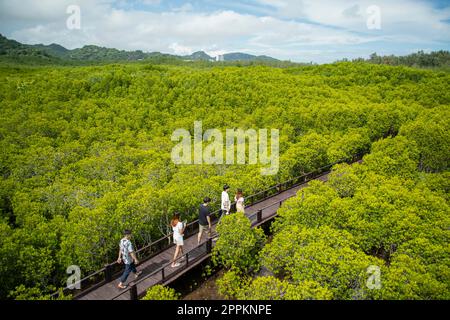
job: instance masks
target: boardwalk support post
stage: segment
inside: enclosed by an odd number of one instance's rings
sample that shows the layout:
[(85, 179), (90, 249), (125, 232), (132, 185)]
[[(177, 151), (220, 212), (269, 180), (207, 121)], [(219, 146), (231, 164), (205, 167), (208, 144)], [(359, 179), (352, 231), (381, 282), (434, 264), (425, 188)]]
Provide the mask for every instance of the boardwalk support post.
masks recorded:
[(137, 288), (136, 284), (132, 284), (130, 288), (130, 300), (138, 300), (138, 295)]
[(211, 253), (212, 249), (212, 238), (208, 238), (207, 242), (206, 243), (206, 252), (207, 254)]
[(107, 264), (106, 266), (105, 264), (104, 276), (105, 274), (105, 282), (107, 282), (107, 283), (111, 281), (112, 281), (112, 268), (111, 264)]
[(162, 281), (166, 280), (165, 279), (165, 275), (164, 266), (161, 270), (162, 276)]
[(262, 220), (262, 210), (258, 210), (257, 213), (257, 221), (259, 224)]

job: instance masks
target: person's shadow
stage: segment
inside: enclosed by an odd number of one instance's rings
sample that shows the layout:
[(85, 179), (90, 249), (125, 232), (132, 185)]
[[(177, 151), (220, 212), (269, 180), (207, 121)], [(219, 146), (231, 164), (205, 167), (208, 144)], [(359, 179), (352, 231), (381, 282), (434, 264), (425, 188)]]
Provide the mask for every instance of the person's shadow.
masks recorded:
[(165, 259), (155, 263), (151, 263), (147, 266), (145, 268), (141, 269), (142, 272), (141, 277), (152, 273), (168, 263), (169, 263), (169, 260)]

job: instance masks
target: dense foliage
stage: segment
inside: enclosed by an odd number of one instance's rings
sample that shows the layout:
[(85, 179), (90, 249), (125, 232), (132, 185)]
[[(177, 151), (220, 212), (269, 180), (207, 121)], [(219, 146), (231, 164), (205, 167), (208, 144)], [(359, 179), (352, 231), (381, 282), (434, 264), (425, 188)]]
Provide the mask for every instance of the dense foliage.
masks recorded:
[[(280, 220), (276, 224), (276, 244), (286, 225), (295, 225), (301, 238), (319, 240), (304, 249), (304, 254), (313, 254), (315, 248), (324, 249), (332, 245), (319, 234), (304, 228), (334, 228), (333, 235), (343, 244), (330, 263), (339, 266), (338, 254), (342, 251), (353, 259), (355, 269), (340, 272), (346, 281), (358, 281), (362, 265), (375, 259), (388, 259), (400, 274), (407, 264), (413, 266), (408, 272), (434, 287), (434, 281), (447, 280), (443, 245), (447, 239), (443, 228), (448, 207), (448, 109), (450, 98), (450, 77), (442, 72), (363, 64), (341, 63), (340, 64), (279, 69), (267, 67), (184, 67), (146, 64), (81, 67), (0, 67), (0, 232), (3, 240), (0, 246), (0, 298), (24, 296), (24, 291), (46, 294), (65, 284), (67, 266), (80, 265), (83, 276), (116, 259), (117, 245), (123, 229), (132, 228), (136, 247), (147, 244), (170, 232), (168, 222), (173, 211), (181, 211), (188, 220), (195, 220), (197, 207), (204, 196), (210, 196), (217, 205), (223, 183), (232, 185), (231, 194), (239, 187), (248, 195), (271, 185), (358, 152), (369, 152), (372, 142), (400, 133), (400, 137), (378, 141), (362, 166), (337, 168), (338, 175), (327, 185), (312, 185), (303, 202), (296, 198), (285, 204)], [(203, 128), (280, 128), (280, 170), (276, 176), (261, 176), (258, 165), (176, 166), (171, 160), (171, 133), (179, 127), (192, 131), (195, 120), (203, 120)], [(301, 296), (309, 297), (317, 289), (321, 296), (350, 297), (355, 293), (334, 283), (324, 291), (318, 287), (331, 280), (330, 276), (320, 270), (309, 278), (289, 267), (288, 261), (286, 265), (268, 265), (291, 275), (286, 281), (308, 284)], [(297, 254), (290, 258), (308, 266)], [(394, 294), (400, 294), (393, 283), (389, 290)], [(422, 293), (411, 287), (411, 296)], [(296, 213), (299, 207), (306, 212), (300, 216)], [(417, 252), (425, 243), (428, 250)]]
[(259, 228), (251, 228), (251, 223), (244, 213), (238, 213), (223, 217), (218, 225), (216, 229), (219, 237), (213, 250), (213, 261), (218, 264), (222, 265), (226, 268), (235, 270), (239, 272), (249, 272), (255, 269), (259, 268), (259, 253), (265, 241), (264, 231)]
[(289, 282), (285, 280), (281, 280), (272, 276), (257, 277), (253, 279), (244, 275), (239, 274), (234, 271), (227, 271), (217, 282), (219, 293), (227, 299), (250, 300), (330, 300), (333, 294), (326, 288), (320, 286), (317, 282), (311, 281), (306, 281), (295, 284)]
[(413, 67), (438, 68), (450, 68), (450, 51), (440, 50), (427, 53), (420, 51), (404, 56), (396, 56), (392, 55), (384, 56), (380, 56), (375, 53), (370, 55), (369, 59), (364, 59), (360, 58), (352, 61), (363, 61), (376, 64), (382, 64), (398, 66), (399, 65), (403, 65)]
[(178, 300), (180, 296), (174, 289), (160, 285), (155, 285), (148, 289), (145, 296), (141, 299), (144, 300)]
[[(449, 159), (437, 156), (442, 148), (448, 147), (450, 137), (446, 129), (450, 124), (448, 109), (434, 109), (432, 118), (439, 119), (430, 126), (443, 136), (436, 142), (431, 134), (429, 145), (416, 143), (417, 137), (426, 133), (428, 129), (413, 131), (401, 129), (399, 136), (378, 141), (372, 145), (371, 153), (364, 157), (362, 164), (335, 166), (328, 183), (314, 181), (302, 194), (290, 199), (284, 203), (272, 228), (274, 232), (273, 240), (265, 246), (261, 254), (263, 267), (267, 268), (273, 276), (260, 276), (250, 281), (246, 278), (243, 285), (231, 286), (241, 281), (237, 280), (219, 282), (223, 291), (234, 293), (226, 296), (242, 297), (242, 292), (250, 292), (250, 298), (265, 299), (273, 295), (289, 300), (288, 288), (293, 285), (303, 290), (306, 283), (314, 283), (320, 289), (330, 293), (330, 299), (450, 299), (450, 252), (449, 248), (450, 207), (448, 203), (449, 185)], [(420, 128), (428, 111), (404, 126), (408, 128)], [(446, 171), (426, 174), (432, 168), (424, 163), (436, 163), (435, 169), (440, 168)], [(372, 275), (377, 268), (379, 285), (375, 287), (370, 285), (373, 281)], [(310, 298), (323, 299), (328, 297), (319, 295), (320, 290)], [(431, 147), (436, 148), (436, 154), (427, 153)]]

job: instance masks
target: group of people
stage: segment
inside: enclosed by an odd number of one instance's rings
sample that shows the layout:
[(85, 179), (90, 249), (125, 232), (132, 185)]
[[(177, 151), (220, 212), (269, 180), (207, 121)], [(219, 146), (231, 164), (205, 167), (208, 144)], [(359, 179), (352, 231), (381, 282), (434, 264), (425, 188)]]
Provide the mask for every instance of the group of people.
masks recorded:
[[(119, 256), (117, 260), (119, 264), (123, 262), (125, 266), (125, 268), (117, 288), (124, 289), (127, 287), (125, 283), (130, 273), (134, 273), (136, 279), (141, 273), (141, 271), (137, 271), (136, 266), (139, 262), (137, 258), (131, 242), (131, 231), (125, 230), (124, 235), (119, 244)], [(186, 227), (186, 223), (182, 222), (180, 213), (175, 213), (170, 223), (173, 231), (173, 241), (176, 247), (172, 262), (171, 267), (178, 267), (183, 258), (184, 232)], [(199, 207), (199, 232), (197, 238), (198, 245), (200, 244), (203, 234), (206, 231), (210, 237), (211, 235), (212, 225), (210, 216), (211, 212), (209, 207), (211, 200), (209, 197), (205, 197), (202, 204)], [(220, 212), (221, 216), (231, 214), (231, 204), (228, 192), (230, 188), (227, 184), (223, 186), (221, 198), (221, 207)], [(236, 206), (236, 212), (240, 212), (245, 213), (244, 197), (241, 189), (238, 189), (234, 199)], [(177, 258), (181, 255), (180, 259)]]
[[(229, 214), (231, 209), (231, 205), (228, 193), (230, 188), (228, 185), (224, 185), (221, 197), (221, 213), (224, 214), (228, 215)], [(236, 212), (240, 212), (245, 213), (244, 199), (242, 190), (238, 189), (234, 199), (236, 204)]]
[[(181, 264), (176, 260), (182, 261), (185, 257), (178, 259), (179, 255), (183, 256), (183, 247), (184, 243), (183, 238), (186, 225), (180, 221), (180, 213), (176, 213), (171, 220), (171, 225), (173, 229), (173, 240), (176, 247), (171, 266), (173, 267), (177, 267)], [(197, 244), (200, 244), (203, 234), (206, 231), (210, 237), (211, 235), (212, 226), (211, 221), (211, 213), (209, 205), (211, 201), (210, 197), (205, 197), (202, 204), (199, 207), (199, 216), (198, 220), (199, 224), (199, 232), (197, 238)], [(230, 214), (231, 210), (231, 204), (228, 192), (230, 188), (228, 184), (224, 185), (221, 197), (221, 207), (220, 212), (221, 216)], [(245, 213), (244, 197), (241, 189), (238, 189), (234, 199), (236, 204), (236, 212), (240, 212)]]

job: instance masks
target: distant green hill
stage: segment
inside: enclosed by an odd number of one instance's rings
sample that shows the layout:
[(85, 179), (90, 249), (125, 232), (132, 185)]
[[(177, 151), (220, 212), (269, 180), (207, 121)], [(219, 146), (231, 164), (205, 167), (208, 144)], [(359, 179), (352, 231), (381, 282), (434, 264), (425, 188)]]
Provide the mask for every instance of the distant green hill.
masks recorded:
[(47, 51), (40, 48), (22, 44), (14, 40), (10, 40), (0, 34), (0, 56), (32, 56), (37, 57), (39, 56), (47, 58), (51, 56)]
[[(236, 52), (234, 53), (229, 53), (222, 55), (223, 59), (219, 61), (227, 62), (238, 61), (253, 61), (258, 62), (256, 61), (276, 62), (280, 60), (264, 55), (258, 56), (244, 53)], [(198, 61), (217, 61), (216, 57), (210, 56), (203, 51), (199, 51), (189, 55), (181, 57), (185, 60)]]
[(38, 50), (43, 51), (48, 53), (49, 55), (58, 57), (63, 58), (67, 55), (70, 50), (69, 50), (62, 46), (58, 44), (54, 44), (47, 45), (39, 44), (30, 46)]
[(190, 55), (185, 56), (181, 57), (185, 60), (200, 61), (210, 61), (215, 60), (215, 58), (210, 56), (203, 51), (197, 51)]
[[(108, 62), (131, 61), (137, 61), (149, 59), (154, 60), (204, 61), (216, 61), (215, 57), (210, 56), (203, 51), (197, 51), (190, 55), (183, 56), (167, 54), (156, 52), (147, 53), (140, 50), (132, 51), (119, 50), (114, 48), (109, 48), (92, 45), (87, 45), (81, 48), (70, 50), (58, 44), (43, 45), (45, 44), (26, 45), (16, 41), (8, 39), (0, 34), (0, 58), (3, 57), (3, 60), (12, 60), (18, 62), (25, 62), (27, 59), (32, 62), (57, 62), (61, 63), (80, 62)], [(224, 55), (224, 61), (238, 61), (259, 62), (263, 61), (272, 62), (280, 62), (279, 60), (265, 56), (258, 56), (242, 53), (231, 53)]]
[(101, 61), (105, 60), (110, 61), (131, 61), (142, 60), (148, 58), (148, 54), (141, 51), (127, 51), (96, 46), (92, 45), (87, 45), (82, 48), (78, 48), (73, 50), (69, 50), (64, 57), (74, 60)]
[(0, 61), (11, 63), (21, 63), (37, 65), (56, 64), (62, 62), (58, 55), (54, 54), (58, 51), (56, 45), (45, 46), (41, 45), (32, 46), (23, 44), (14, 40), (7, 39), (7, 38), (0, 34)]
[[(138, 61), (149, 60), (153, 63), (165, 63), (176, 64), (193, 63), (203, 65), (219, 61), (226, 64), (241, 65), (266, 65), (278, 67), (286, 67), (294, 65), (303, 65), (299, 63), (292, 63), (288, 61), (283, 61), (264, 55), (258, 56), (239, 52), (227, 53), (218, 57), (213, 57), (202, 51), (195, 52), (190, 55), (174, 55), (158, 52), (144, 52), (140, 50), (130, 51), (121, 50), (93, 45), (89, 45), (71, 50), (55, 43), (48, 45), (41, 44), (31, 45), (23, 44), (17, 41), (9, 39), (0, 34), (0, 61), (11, 63), (44, 65), (49, 64), (78, 65), (89, 65), (99, 63)], [(400, 65), (423, 68), (438, 68), (442, 70), (450, 70), (450, 52), (443, 50), (427, 53), (422, 51), (404, 56), (379, 56), (375, 53), (371, 55), (369, 59), (360, 58), (351, 60), (353, 62), (365, 62), (377, 64)]]
[(224, 61), (280, 61), (278, 60), (273, 58), (265, 55), (257, 56), (249, 54), (236, 52), (237, 53), (231, 53), (225, 54), (223, 55), (224, 59)]

